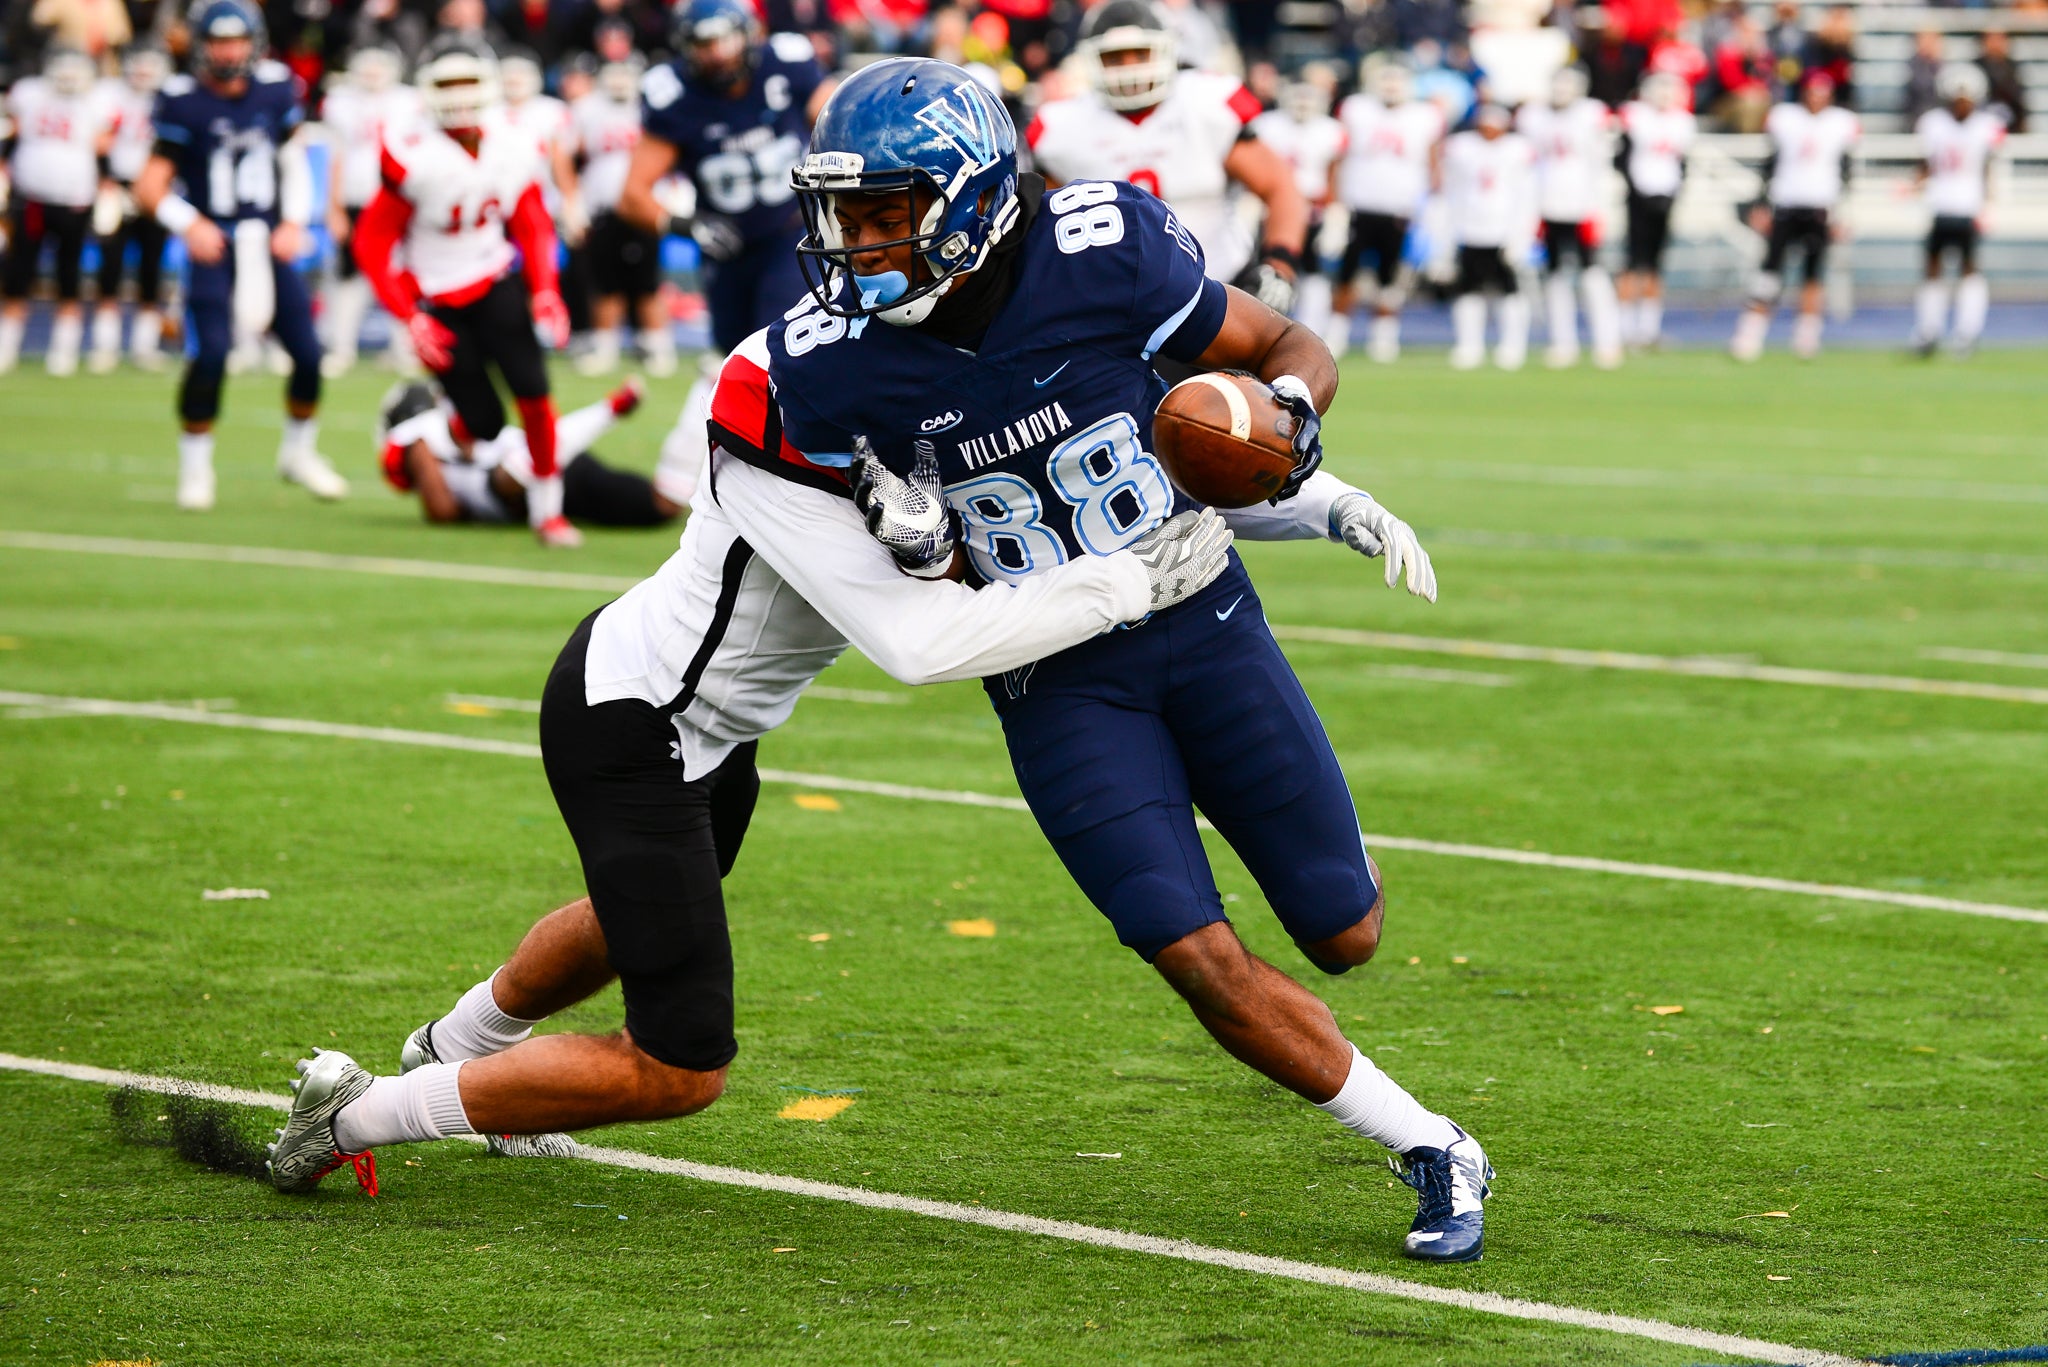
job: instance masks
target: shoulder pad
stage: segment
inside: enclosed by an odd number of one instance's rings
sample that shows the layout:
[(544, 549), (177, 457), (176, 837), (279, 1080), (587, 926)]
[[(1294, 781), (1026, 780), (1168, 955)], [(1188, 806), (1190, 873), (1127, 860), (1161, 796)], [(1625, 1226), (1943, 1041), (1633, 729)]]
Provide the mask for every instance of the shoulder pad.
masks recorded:
[(768, 40), (769, 51), (779, 60), (790, 63), (802, 63), (816, 60), (816, 50), (808, 38), (800, 34), (792, 32), (779, 32), (771, 35)]
[(681, 97), (685, 89), (683, 82), (673, 63), (665, 63), (649, 69), (642, 78), (641, 93), (648, 106), (656, 110), (665, 109)]
[(174, 74), (167, 78), (160, 90), (161, 95), (174, 98), (188, 95), (197, 87), (194, 78), (185, 74)]
[(267, 84), (290, 83), (293, 79), (293, 74), (287, 66), (274, 60), (266, 59), (257, 61), (252, 70), (252, 80), (257, 83)]

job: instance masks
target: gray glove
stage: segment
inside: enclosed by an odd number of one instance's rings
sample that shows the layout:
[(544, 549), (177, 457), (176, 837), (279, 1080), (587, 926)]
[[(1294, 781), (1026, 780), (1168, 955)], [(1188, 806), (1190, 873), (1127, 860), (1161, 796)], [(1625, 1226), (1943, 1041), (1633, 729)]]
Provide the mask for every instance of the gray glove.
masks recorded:
[(954, 559), (955, 537), (950, 510), (945, 502), (934, 446), (928, 442), (917, 442), (917, 459), (907, 478), (899, 477), (882, 464), (863, 438), (858, 440), (851, 489), (856, 507), (864, 514), (869, 534), (890, 551), (903, 571), (917, 578), (934, 579), (946, 576)]
[(1214, 508), (1180, 513), (1136, 539), (1128, 548), (1146, 567), (1151, 582), (1151, 610), (1155, 612), (1176, 605), (1210, 585), (1227, 566), (1232, 533)]
[(1331, 506), (1330, 520), (1333, 530), (1349, 547), (1369, 558), (1385, 556), (1385, 582), (1390, 589), (1400, 583), (1405, 568), (1407, 591), (1432, 603), (1437, 601), (1437, 585), (1432, 563), (1410, 527), (1360, 490), (1341, 495)]
[(689, 232), (706, 257), (714, 261), (728, 261), (738, 256), (744, 249), (746, 243), (731, 220), (722, 216), (710, 214), (699, 214), (690, 225)]

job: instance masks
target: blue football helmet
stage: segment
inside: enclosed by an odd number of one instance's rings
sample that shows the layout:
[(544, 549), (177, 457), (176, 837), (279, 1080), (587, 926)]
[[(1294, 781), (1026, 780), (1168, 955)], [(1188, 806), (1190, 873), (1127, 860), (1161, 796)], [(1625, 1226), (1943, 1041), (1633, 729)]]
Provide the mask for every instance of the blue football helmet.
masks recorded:
[[(944, 61), (898, 57), (872, 64), (847, 77), (830, 97), (813, 130), (807, 154), (791, 174), (808, 230), (798, 250), (807, 285), (826, 311), (845, 317), (879, 316), (885, 322), (907, 327), (923, 321), (958, 278), (978, 269), (1019, 217), (1016, 129), (1003, 104), (969, 73)], [(908, 237), (860, 246), (860, 253), (910, 245), (926, 279), (914, 280), (895, 270), (864, 277), (853, 269), (854, 250), (844, 245), (835, 208), (836, 196), (900, 193), (910, 199), (917, 231)], [(918, 193), (930, 199), (922, 221), (914, 211)]]
[[(261, 9), (249, 0), (196, 0), (187, 13), (187, 24), (193, 43), (198, 50), (197, 63), (205, 74), (218, 81), (229, 82), (244, 78), (264, 54), (267, 46), (266, 24)], [(240, 38), (251, 40), (247, 57), (234, 61), (217, 61), (208, 54), (208, 45), (212, 42)]]
[(673, 44), (681, 56), (685, 77), (713, 91), (731, 91), (743, 83), (758, 62), (762, 35), (755, 13), (746, 0), (686, 0), (675, 7), (672, 22)]

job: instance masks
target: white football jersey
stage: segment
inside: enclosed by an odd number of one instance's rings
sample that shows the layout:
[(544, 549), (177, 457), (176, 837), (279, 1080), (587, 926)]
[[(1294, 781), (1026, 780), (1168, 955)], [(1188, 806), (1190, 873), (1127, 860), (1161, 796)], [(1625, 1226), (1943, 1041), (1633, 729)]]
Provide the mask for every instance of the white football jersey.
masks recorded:
[(1842, 159), (1860, 139), (1860, 122), (1852, 112), (1833, 105), (1816, 114), (1800, 104), (1788, 103), (1775, 106), (1768, 115), (1765, 130), (1770, 137), (1778, 161), (1767, 191), (1770, 203), (1775, 207), (1833, 209), (1843, 191)]
[(1352, 95), (1341, 104), (1338, 116), (1346, 134), (1346, 148), (1339, 172), (1339, 197), (1350, 210), (1408, 218), (1417, 213), (1428, 190), (1431, 155), (1444, 133), (1444, 115), (1434, 102), (1414, 99), (1392, 109), (1371, 95)]
[(1330, 166), (1342, 155), (1345, 145), (1345, 132), (1342, 124), (1330, 115), (1318, 115), (1303, 124), (1279, 111), (1270, 111), (1255, 117), (1250, 126), (1253, 133), (1293, 167), (1298, 190), (1312, 203), (1321, 202), (1329, 195)]
[(1673, 196), (1679, 191), (1683, 176), (1683, 162), (1695, 140), (1697, 127), (1695, 115), (1687, 110), (1664, 111), (1642, 101), (1632, 101), (1621, 107), (1620, 122), (1629, 139), (1627, 178), (1637, 194), (1648, 196)]
[(1444, 193), (1452, 235), (1460, 246), (1505, 247), (1530, 234), (1536, 206), (1532, 183), (1533, 149), (1525, 139), (1510, 132), (1490, 141), (1475, 129), (1453, 135), (1446, 144), (1443, 161)]
[(1984, 208), (1986, 171), (1991, 154), (2003, 141), (2007, 132), (2004, 120), (1988, 110), (1974, 110), (1967, 119), (1958, 121), (1947, 107), (1925, 112), (1915, 126), (1928, 172), (1924, 195), (1928, 208), (1937, 217), (1976, 218)]
[(1583, 223), (1596, 218), (1603, 206), (1603, 187), (1612, 156), (1610, 133), (1612, 118), (1604, 102), (1586, 97), (1561, 110), (1539, 102), (1522, 106), (1516, 124), (1535, 150), (1539, 216), (1548, 222)]
[(581, 177), (583, 204), (592, 215), (615, 208), (626, 182), (633, 151), (641, 136), (641, 118), (638, 102), (621, 103), (597, 90), (578, 99), (571, 107), (571, 145), (584, 159)]
[(1041, 171), (1055, 182), (1089, 179), (1130, 181), (1168, 203), (1204, 249), (1206, 274), (1224, 282), (1234, 277), (1251, 259), (1253, 243), (1245, 224), (1238, 218), (1223, 163), (1262, 107), (1236, 78), (1207, 72), (1181, 71), (1165, 99), (1135, 120), (1111, 109), (1093, 92), (1043, 105), (1025, 134)]
[(117, 114), (97, 88), (76, 96), (61, 95), (43, 78), (37, 75), (17, 82), (7, 96), (7, 109), (14, 122), (16, 142), (10, 169), (16, 193), (30, 201), (75, 208), (89, 208), (96, 196), (99, 182), (97, 142)]
[(137, 91), (122, 78), (106, 78), (98, 83), (98, 93), (103, 106), (115, 122), (115, 135), (108, 154), (111, 177), (125, 185), (133, 182), (147, 162), (154, 145), (154, 131), (151, 119), (155, 95)]
[(437, 299), (498, 278), (515, 258), (503, 226), (527, 190), (544, 180), (544, 166), (535, 140), (492, 116), (486, 122), (477, 154), (473, 157), (429, 119), (416, 120), (383, 147), (384, 180), (414, 208), (403, 246), (406, 262), (426, 296)]
[(387, 445), (403, 448), (422, 441), (441, 466), (445, 486), (471, 520), (485, 522), (510, 522), (510, 511), (491, 487), (490, 475), (502, 465), (523, 488), (532, 484), (531, 459), (523, 429), (507, 424), (495, 439), (474, 441), (467, 456), (452, 435), (449, 419), (453, 410), (445, 401), (433, 409), (417, 415), (391, 429), (386, 438)]
[(400, 83), (374, 95), (346, 83), (327, 95), (322, 111), (322, 123), (331, 135), (336, 184), (341, 205), (357, 209), (369, 203), (380, 183), (380, 150), (387, 140), (406, 129), (424, 110), (417, 89)]

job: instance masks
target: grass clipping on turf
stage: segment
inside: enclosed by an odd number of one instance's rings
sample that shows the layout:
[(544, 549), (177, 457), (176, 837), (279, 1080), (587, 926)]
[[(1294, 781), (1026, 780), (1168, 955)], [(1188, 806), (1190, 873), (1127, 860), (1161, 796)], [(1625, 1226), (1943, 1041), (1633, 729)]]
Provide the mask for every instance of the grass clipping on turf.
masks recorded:
[(130, 1144), (171, 1149), (181, 1158), (217, 1172), (266, 1180), (267, 1130), (259, 1129), (243, 1107), (181, 1095), (150, 1092), (134, 1087), (122, 1087), (108, 1095), (113, 1128), (119, 1140)]

